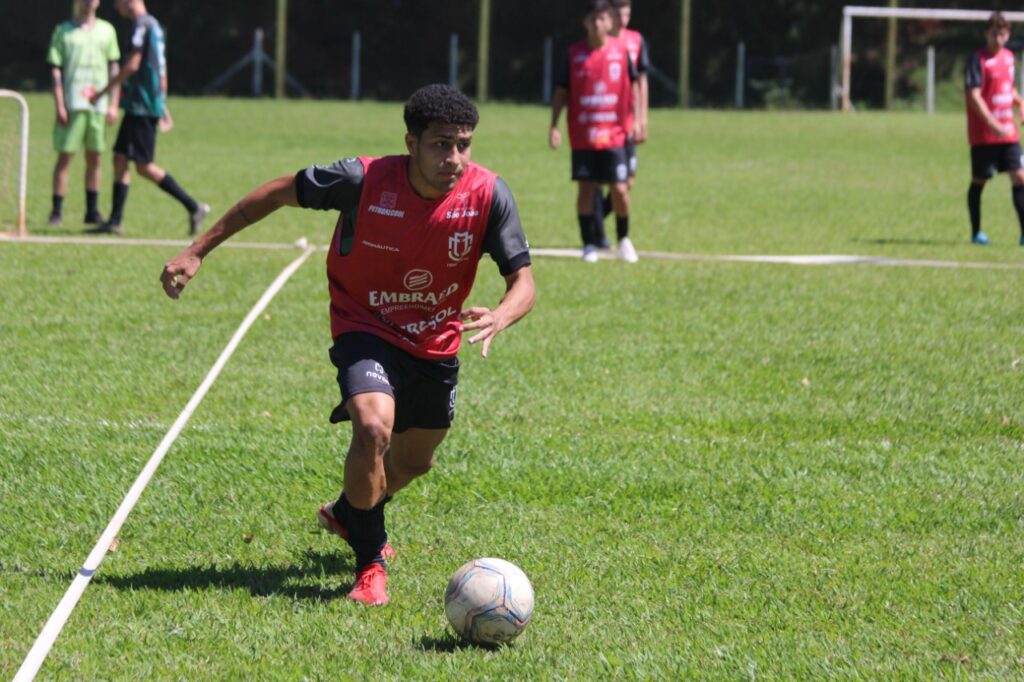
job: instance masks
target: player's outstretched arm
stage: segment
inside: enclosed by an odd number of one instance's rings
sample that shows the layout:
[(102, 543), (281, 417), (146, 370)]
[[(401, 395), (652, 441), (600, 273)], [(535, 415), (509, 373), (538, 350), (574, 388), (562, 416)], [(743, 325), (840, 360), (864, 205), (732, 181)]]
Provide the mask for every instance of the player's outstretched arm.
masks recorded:
[(506, 293), (497, 307), (493, 310), (483, 307), (473, 307), (462, 312), (461, 319), (466, 322), (463, 326), (464, 331), (481, 330), (468, 341), (471, 345), (482, 342), (481, 356), (487, 358), (490, 345), (496, 335), (522, 318), (532, 309), (535, 299), (535, 288), (531, 266), (525, 266), (505, 277), (506, 283)]
[(271, 213), (284, 206), (298, 207), (293, 175), (287, 175), (268, 182), (255, 189), (237, 203), (209, 229), (197, 237), (190, 246), (170, 260), (165, 266), (160, 278), (165, 292), (170, 298), (177, 299), (188, 281), (196, 275), (204, 258), (217, 246), (246, 227), (261, 220)]

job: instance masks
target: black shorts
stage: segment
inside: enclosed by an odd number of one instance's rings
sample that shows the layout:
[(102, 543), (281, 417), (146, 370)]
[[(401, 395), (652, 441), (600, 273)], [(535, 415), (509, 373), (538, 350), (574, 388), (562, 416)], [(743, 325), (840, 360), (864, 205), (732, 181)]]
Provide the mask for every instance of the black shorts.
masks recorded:
[(588, 181), (602, 184), (623, 183), (628, 180), (628, 167), (625, 147), (600, 150), (572, 150), (572, 180), (577, 181)]
[(159, 119), (155, 117), (148, 117), (126, 114), (123, 119), (113, 148), (114, 152), (124, 155), (130, 160), (144, 164), (152, 162), (155, 158), (157, 126)]
[(381, 392), (392, 396), (395, 401), (395, 414), (394, 433), (401, 433), (410, 428), (437, 429), (448, 429), (454, 418), (459, 361), (456, 357), (443, 360), (425, 360), (411, 355), (374, 335), (366, 333), (347, 333), (338, 337), (330, 351), (331, 362), (338, 368), (337, 379), (341, 393), (341, 402), (333, 411), (330, 418), (331, 424), (350, 420), (345, 404), (351, 396), (368, 392)]
[(628, 177), (635, 178), (637, 169), (637, 146), (634, 140), (631, 138), (627, 140), (624, 150), (625, 148), (628, 172)]
[(1018, 142), (1003, 144), (977, 145), (971, 147), (971, 157), (972, 177), (987, 179), (998, 173), (1020, 170), (1024, 165), (1022, 161), (1022, 151)]

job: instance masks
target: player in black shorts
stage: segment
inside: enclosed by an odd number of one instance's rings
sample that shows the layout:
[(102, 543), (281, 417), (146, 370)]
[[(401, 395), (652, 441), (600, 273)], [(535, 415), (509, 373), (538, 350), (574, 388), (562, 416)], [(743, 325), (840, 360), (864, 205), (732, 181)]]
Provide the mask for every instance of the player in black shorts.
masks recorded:
[(1015, 87), (1015, 57), (1005, 46), (1010, 34), (1010, 24), (1000, 12), (991, 14), (985, 34), (987, 45), (970, 56), (965, 71), (965, 99), (968, 123), (968, 137), (971, 148), (972, 178), (967, 197), (972, 234), (971, 241), (977, 245), (988, 245), (988, 236), (981, 229), (981, 195), (986, 182), (995, 174), (1005, 172), (1010, 175), (1012, 186), (1012, 198), (1018, 217), (1021, 231), (1020, 244), (1024, 247), (1024, 171), (1014, 108), (1020, 109), (1024, 103)]

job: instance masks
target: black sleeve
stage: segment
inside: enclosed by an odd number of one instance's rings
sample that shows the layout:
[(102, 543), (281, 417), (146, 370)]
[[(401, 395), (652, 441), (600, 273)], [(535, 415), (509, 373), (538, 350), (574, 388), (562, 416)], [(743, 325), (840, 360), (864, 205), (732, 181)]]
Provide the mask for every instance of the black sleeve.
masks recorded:
[(554, 82), (555, 86), (564, 88), (568, 90), (570, 86), (570, 72), (569, 68), (568, 51), (563, 56), (558, 65), (555, 75)]
[(627, 59), (630, 82), (636, 82), (639, 78), (639, 73), (636, 65), (633, 61), (631, 57), (627, 54)]
[(982, 87), (982, 68), (978, 54), (975, 52), (968, 61), (965, 70), (965, 89), (968, 90)]
[(346, 215), (358, 209), (365, 173), (361, 160), (353, 157), (337, 161), (327, 166), (314, 165), (297, 173), (295, 180), (296, 196), (300, 207), (321, 210), (337, 210)]
[(639, 74), (647, 74), (650, 70), (651, 64), (646, 40), (642, 36), (641, 38), (640, 51), (638, 57), (638, 63), (635, 65)]
[(509, 188), (502, 178), (498, 177), (495, 182), (490, 213), (483, 245), (483, 252), (488, 253), (497, 264), (502, 276), (507, 276), (530, 264), (529, 246), (521, 224), (515, 200)]

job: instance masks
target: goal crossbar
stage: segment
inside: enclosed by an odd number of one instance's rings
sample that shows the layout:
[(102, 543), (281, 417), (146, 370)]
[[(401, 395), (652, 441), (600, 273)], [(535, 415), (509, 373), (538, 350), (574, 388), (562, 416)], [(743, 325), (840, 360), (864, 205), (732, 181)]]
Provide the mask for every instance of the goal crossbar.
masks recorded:
[[(855, 17), (868, 18), (921, 19), (964, 21), (987, 21), (993, 11), (978, 10), (875, 7), (861, 6), (844, 6), (841, 33), (841, 67), (842, 80), (841, 85), (842, 111), (851, 111), (850, 90), (852, 42), (852, 21)], [(1002, 13), (1009, 21), (1024, 21), (1024, 12), (1007, 11)]]
[(21, 110), (20, 141), (19, 171), (18, 180), (18, 201), (16, 231), (17, 236), (22, 237), (26, 236), (26, 202), (28, 147), (29, 123), (29, 112), (27, 103), (23, 96), (13, 90), (0, 89), (0, 98), (6, 97), (16, 100)]

